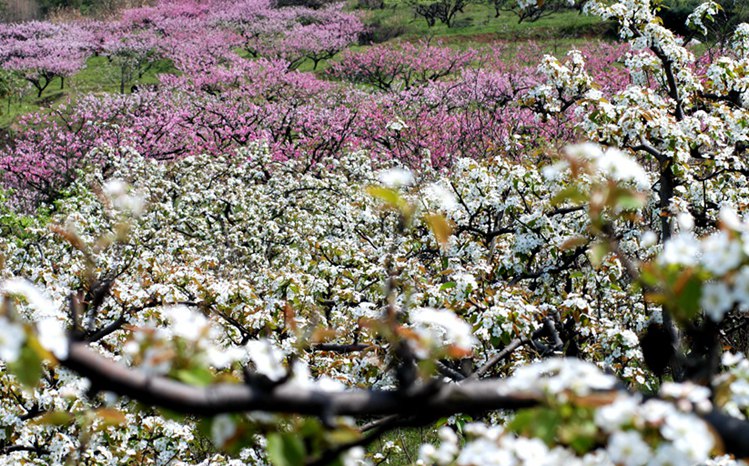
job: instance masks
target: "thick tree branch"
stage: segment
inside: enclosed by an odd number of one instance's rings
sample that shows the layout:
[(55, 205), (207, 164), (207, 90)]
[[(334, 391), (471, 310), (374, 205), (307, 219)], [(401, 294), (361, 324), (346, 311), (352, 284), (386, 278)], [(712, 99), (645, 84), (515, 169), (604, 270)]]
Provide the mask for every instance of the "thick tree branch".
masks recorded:
[[(95, 389), (111, 391), (149, 405), (161, 407), (186, 414), (209, 416), (225, 413), (259, 410), (272, 412), (319, 416), (341, 415), (370, 416), (396, 414), (400, 417), (422, 416), (426, 413), (433, 418), (464, 412), (473, 413), (501, 409), (515, 410), (536, 405), (540, 400), (532, 394), (508, 391), (507, 382), (500, 380), (472, 380), (457, 384), (441, 384), (427, 395), (406, 396), (402, 392), (357, 389), (338, 392), (326, 392), (296, 386), (282, 385), (269, 390), (260, 389), (247, 384), (218, 384), (207, 387), (192, 386), (162, 377), (150, 377), (134, 369), (128, 368), (106, 358), (81, 342), (72, 342), (68, 357), (60, 362), (66, 367), (91, 380)], [(749, 422), (714, 411), (702, 416), (716, 431), (724, 443), (726, 452), (741, 457), (749, 456)]]
[(310, 349), (313, 351), (320, 351), (340, 353), (348, 353), (364, 351), (371, 349), (376, 349), (377, 347), (373, 345), (369, 344), (362, 344), (358, 343), (346, 344), (319, 343), (311, 346)]
[(278, 386), (269, 391), (247, 384), (219, 384), (208, 387), (192, 386), (162, 377), (151, 377), (103, 357), (84, 343), (75, 342), (70, 345), (69, 356), (60, 363), (92, 381), (93, 389), (106, 390), (148, 404), (188, 414), (209, 416), (224, 413), (260, 410), (272, 412), (322, 416), (330, 414), (360, 416), (398, 413), (402, 415), (430, 413), (438, 415), (499, 409), (518, 409), (536, 404), (535, 397), (525, 394), (501, 395), (499, 390), (507, 385), (502, 381), (476, 381), (469, 384), (443, 384), (429, 396), (407, 396), (398, 391), (354, 390), (338, 392), (326, 392), (289, 385)]
[(123, 314), (116, 319), (105, 326), (97, 330), (91, 332), (85, 335), (85, 339), (92, 342), (95, 342), (100, 340), (119, 330), (123, 325), (127, 323), (127, 317)]
[(703, 419), (713, 427), (724, 443), (724, 450), (728, 453), (732, 454), (737, 458), (744, 458), (749, 457), (749, 422), (732, 417), (718, 411), (713, 411), (703, 416)]

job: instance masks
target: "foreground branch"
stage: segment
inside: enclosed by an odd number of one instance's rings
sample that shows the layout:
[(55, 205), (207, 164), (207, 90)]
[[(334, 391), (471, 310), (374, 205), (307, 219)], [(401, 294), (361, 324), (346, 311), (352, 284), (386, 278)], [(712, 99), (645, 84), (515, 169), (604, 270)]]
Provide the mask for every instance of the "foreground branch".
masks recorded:
[[(269, 412), (327, 417), (332, 415), (373, 416), (419, 417), (427, 421), (458, 413), (477, 413), (500, 409), (515, 410), (536, 405), (541, 401), (533, 394), (507, 391), (508, 383), (502, 380), (466, 380), (458, 384), (442, 384), (427, 394), (407, 396), (400, 392), (356, 389), (338, 392), (326, 392), (293, 385), (280, 385), (268, 391), (248, 384), (217, 384), (206, 387), (192, 386), (162, 377), (150, 377), (135, 369), (128, 368), (102, 356), (82, 342), (72, 342), (68, 356), (60, 364), (91, 380), (94, 389), (109, 391), (149, 405), (169, 409), (180, 413), (204, 416), (260, 410)], [(717, 411), (702, 416), (722, 439), (726, 452), (739, 457), (749, 457), (749, 422), (731, 417)]]
[(150, 377), (137, 370), (125, 367), (100, 355), (83, 343), (75, 342), (70, 345), (69, 356), (60, 363), (92, 381), (93, 389), (112, 392), (147, 404), (187, 414), (211, 416), (223, 413), (243, 412), (257, 410), (280, 413), (292, 413), (325, 417), (333, 415), (371, 416), (397, 413), (403, 415), (430, 413), (437, 417), (462, 412), (475, 412), (500, 409), (519, 409), (537, 404), (535, 397), (523, 394), (501, 395), (499, 390), (507, 386), (505, 382), (497, 380), (442, 385), (428, 396), (418, 395), (408, 396), (398, 391), (352, 390), (337, 392), (326, 392), (293, 385), (282, 385), (269, 390), (246, 384), (218, 384), (207, 387), (192, 386), (163, 377)]

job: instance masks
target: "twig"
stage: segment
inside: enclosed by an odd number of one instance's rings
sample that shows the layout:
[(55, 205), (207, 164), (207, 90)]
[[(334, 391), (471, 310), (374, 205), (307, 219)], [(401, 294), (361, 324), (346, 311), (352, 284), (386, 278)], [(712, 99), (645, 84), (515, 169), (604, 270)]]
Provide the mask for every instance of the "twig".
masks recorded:
[(528, 342), (528, 338), (521, 337), (513, 340), (498, 353), (493, 356), (483, 365), (466, 378), (466, 380), (477, 380), (487, 373), (500, 362), (509, 356), (517, 349)]

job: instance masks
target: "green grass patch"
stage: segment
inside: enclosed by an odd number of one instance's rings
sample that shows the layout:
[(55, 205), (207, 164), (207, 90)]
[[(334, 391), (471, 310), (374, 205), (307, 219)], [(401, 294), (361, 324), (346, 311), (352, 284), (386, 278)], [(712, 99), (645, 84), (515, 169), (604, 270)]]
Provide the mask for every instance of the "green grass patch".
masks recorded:
[[(93, 93), (119, 93), (119, 69), (111, 64), (107, 58), (99, 56), (95, 56), (88, 59), (85, 67), (75, 75), (67, 78), (63, 81), (59, 78), (54, 79), (45, 90), (41, 97), (37, 97), (36, 89), (29, 87), (14, 93), (0, 101), (0, 129), (8, 129), (22, 115), (42, 109), (51, 107), (60, 102), (66, 101), (69, 96), (74, 99), (78, 96)], [(126, 93), (130, 92), (132, 85), (158, 84), (158, 75), (162, 73), (173, 73), (177, 72), (170, 60), (157, 60), (141, 77), (128, 84), (125, 89)]]
[(379, 10), (371, 10), (366, 13), (368, 23), (373, 29), (373, 40), (389, 39), (395, 36), (401, 36), (409, 39), (428, 38), (441, 38), (460, 41), (491, 42), (498, 40), (558, 40), (563, 39), (599, 37), (607, 31), (608, 25), (598, 18), (581, 14), (575, 11), (562, 11), (533, 22), (518, 22), (517, 16), (510, 12), (503, 12), (497, 18), (493, 7), (486, 3), (468, 5), (463, 13), (459, 13), (452, 28), (440, 23), (430, 28), (423, 18), (415, 16), (411, 8), (407, 5), (400, 4)]

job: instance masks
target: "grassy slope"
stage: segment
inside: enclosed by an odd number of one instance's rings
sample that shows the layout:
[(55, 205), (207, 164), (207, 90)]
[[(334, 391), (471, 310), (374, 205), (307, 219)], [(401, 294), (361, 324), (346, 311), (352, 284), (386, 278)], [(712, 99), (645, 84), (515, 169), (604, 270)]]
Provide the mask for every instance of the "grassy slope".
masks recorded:
[(519, 23), (516, 16), (510, 12), (503, 12), (499, 17), (495, 17), (495, 11), (489, 4), (469, 4), (463, 13), (458, 13), (454, 26), (450, 28), (440, 23), (430, 28), (422, 18), (414, 16), (411, 9), (406, 5), (400, 5), (370, 12), (369, 23), (391, 28), (399, 28), (406, 36), (415, 37), (433, 36), (461, 40), (474, 38), (481, 42), (493, 40), (551, 40), (596, 35), (601, 32), (601, 22), (597, 18), (581, 15), (573, 11), (560, 12), (531, 23), (527, 22)]
[[(20, 115), (48, 107), (64, 100), (68, 97), (91, 93), (115, 93), (119, 91), (118, 70), (110, 64), (105, 57), (92, 57), (87, 60), (87, 66), (74, 76), (65, 79), (64, 88), (61, 89), (61, 83), (59, 79), (55, 79), (44, 92), (41, 98), (37, 98), (35, 89), (29, 88), (20, 95), (15, 95), (10, 98), (0, 100), (0, 129), (7, 129), (17, 120)], [(171, 72), (175, 70), (169, 61), (163, 60), (155, 63), (144, 75), (142, 79), (137, 80), (134, 84), (145, 84), (158, 83), (158, 73)]]
[[(414, 16), (410, 7), (402, 4), (380, 10), (361, 10), (365, 17), (365, 21), (374, 31), (375, 40), (386, 38), (390, 40), (410, 40), (436, 39), (456, 47), (465, 48), (498, 42), (514, 42), (535, 41), (553, 53), (569, 50), (573, 46), (588, 42), (592, 38), (601, 38), (606, 30), (606, 25), (596, 18), (569, 11), (560, 12), (533, 22), (518, 22), (517, 17), (510, 12), (503, 12), (500, 17), (495, 17), (494, 9), (487, 4), (470, 4), (463, 13), (458, 15), (454, 26), (450, 28), (441, 23), (429, 28), (423, 19)], [(305, 62), (299, 67), (299, 71), (312, 71), (312, 62)], [(324, 61), (318, 67), (318, 71), (327, 67)], [(350, 49), (362, 49), (366, 46), (355, 46)]]

